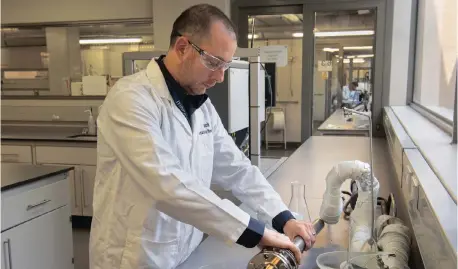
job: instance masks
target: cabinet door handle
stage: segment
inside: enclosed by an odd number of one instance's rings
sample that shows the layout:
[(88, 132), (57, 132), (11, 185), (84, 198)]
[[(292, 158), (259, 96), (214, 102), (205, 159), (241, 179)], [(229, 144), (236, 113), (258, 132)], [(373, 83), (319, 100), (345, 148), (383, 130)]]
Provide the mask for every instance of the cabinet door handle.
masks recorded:
[(6, 239), (3, 243), (3, 258), (5, 266), (5, 268), (10, 269), (12, 269), (11, 249), (10, 244), (10, 239)]
[(46, 199), (42, 201), (35, 204), (28, 205), (26, 211), (27, 209), (27, 211), (39, 206), (43, 205), (51, 201), (52, 200)]
[(81, 173), (82, 186), (83, 194), (83, 206), (86, 207), (87, 207), (87, 201), (86, 197), (85, 184), (84, 175), (84, 171), (82, 168)]
[[(77, 192), (76, 187), (77, 189), (76, 174), (76, 170), (74, 174), (73, 180), (74, 188), (73, 186), (74, 194), (74, 200), (75, 208), (78, 208), (78, 201)], [(80, 183), (81, 185), (81, 181), (80, 179)]]
[(411, 178), (412, 185), (411, 190), (411, 198), (414, 202), (415, 208), (418, 209), (419, 195), (419, 185), (418, 180), (415, 175), (412, 175)]

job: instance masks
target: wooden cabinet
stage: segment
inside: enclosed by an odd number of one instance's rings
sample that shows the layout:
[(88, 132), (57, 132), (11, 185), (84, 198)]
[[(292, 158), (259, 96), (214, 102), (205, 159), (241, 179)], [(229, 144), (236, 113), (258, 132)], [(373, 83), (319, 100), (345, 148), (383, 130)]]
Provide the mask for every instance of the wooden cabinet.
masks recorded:
[(35, 268), (58, 269), (74, 269), (72, 260), (73, 254), (73, 245), (68, 242), (72, 242), (72, 232), (71, 223), (69, 217), (69, 210), (68, 205), (40, 216), (6, 231), (1, 234), (2, 244), (2, 268), (7, 269)]

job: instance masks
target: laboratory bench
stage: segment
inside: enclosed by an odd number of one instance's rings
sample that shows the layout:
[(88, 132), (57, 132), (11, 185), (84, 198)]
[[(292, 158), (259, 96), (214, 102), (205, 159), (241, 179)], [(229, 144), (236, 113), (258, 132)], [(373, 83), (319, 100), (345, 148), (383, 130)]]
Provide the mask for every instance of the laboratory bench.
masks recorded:
[[(329, 171), (337, 164), (342, 161), (357, 160), (369, 163), (369, 137), (318, 136), (313, 136), (295, 151), (267, 180), (281, 196), (286, 205), (291, 197), (291, 182), (298, 181), (306, 185), (305, 197), (312, 220), (318, 218), (323, 194), (326, 187), (325, 178)], [(208, 236), (195, 251), (178, 269), (196, 269), (209, 264), (218, 264), (226, 262), (232, 262), (239, 266), (245, 264), (258, 252), (259, 248), (247, 249), (238, 245), (230, 245), (214, 237)], [(346, 250), (348, 243), (348, 221), (341, 218), (337, 225), (326, 226), (317, 237), (314, 247), (303, 255), (301, 269), (317, 268), (316, 257), (322, 253), (338, 250)], [(373, 143), (374, 149), (374, 173), (380, 184), (379, 196), (386, 198), (392, 191), (392, 185), (394, 181), (394, 173), (391, 167), (385, 139), (374, 139)], [(240, 207), (255, 217), (252, 210), (242, 203)], [(349, 190), (349, 182), (345, 183), (341, 188)]]
[(70, 200), (68, 194), (69, 185), (68, 173), (74, 169), (70, 166), (39, 166), (27, 164), (17, 164), (1, 163), (1, 220), (2, 262), (8, 268), (36, 268), (59, 269), (73, 269), (73, 248)]
[(358, 115), (346, 116), (343, 109), (337, 109), (319, 126), (317, 130), (323, 135), (342, 135), (365, 136), (369, 136), (369, 131), (368, 120)]

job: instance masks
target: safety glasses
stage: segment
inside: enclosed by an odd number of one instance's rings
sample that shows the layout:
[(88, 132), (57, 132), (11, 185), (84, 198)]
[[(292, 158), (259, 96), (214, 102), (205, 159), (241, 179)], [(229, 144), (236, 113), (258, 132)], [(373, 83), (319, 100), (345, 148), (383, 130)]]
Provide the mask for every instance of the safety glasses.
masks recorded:
[[(187, 38), (188, 43), (199, 53), (202, 64), (207, 68), (213, 71), (220, 69), (223, 69), (223, 71), (227, 70), (232, 62), (227, 62), (217, 57), (212, 55), (199, 47), (188, 39)], [(179, 33), (175, 33), (179, 36), (183, 36)]]

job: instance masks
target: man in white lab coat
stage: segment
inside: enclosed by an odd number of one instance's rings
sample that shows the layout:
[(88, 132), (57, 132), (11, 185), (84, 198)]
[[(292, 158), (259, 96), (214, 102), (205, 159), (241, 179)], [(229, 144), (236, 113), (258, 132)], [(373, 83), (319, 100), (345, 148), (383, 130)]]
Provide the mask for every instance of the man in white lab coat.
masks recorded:
[[(201, 241), (204, 232), (230, 243), (236, 243), (246, 247), (265, 246), (274, 246), (293, 250), (297, 258), (301, 255), (290, 239), (301, 235), (310, 247), (314, 243), (315, 233), (311, 224), (296, 220), (288, 210), (279, 196), (268, 183), (257, 167), (251, 165), (249, 161), (237, 147), (224, 128), (219, 117), (205, 91), (216, 83), (222, 82), (237, 45), (234, 27), (229, 19), (218, 9), (210, 5), (197, 5), (186, 10), (178, 17), (173, 26), (169, 51), (165, 57), (151, 61), (146, 70), (119, 80), (106, 97), (98, 119), (98, 163), (94, 189), (93, 214), (89, 251), (91, 269), (144, 268), (171, 269), (184, 262)], [(209, 189), (211, 181), (221, 185), (257, 212), (260, 220), (256, 220), (229, 201), (220, 198)], [(277, 231), (266, 229), (264, 223), (270, 223)]]
[(351, 108), (361, 103), (359, 99), (359, 91), (357, 91), (358, 86), (358, 82), (351, 82), (348, 86), (344, 86), (342, 92), (342, 101), (343, 105), (345, 105)]

